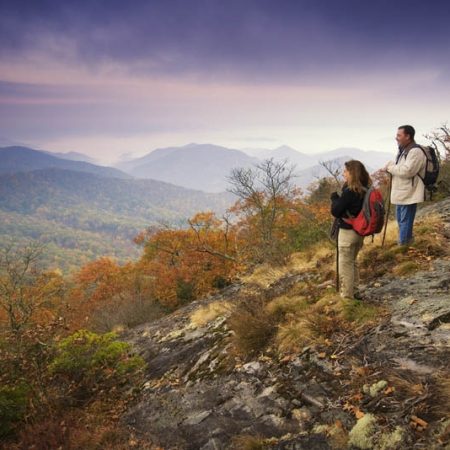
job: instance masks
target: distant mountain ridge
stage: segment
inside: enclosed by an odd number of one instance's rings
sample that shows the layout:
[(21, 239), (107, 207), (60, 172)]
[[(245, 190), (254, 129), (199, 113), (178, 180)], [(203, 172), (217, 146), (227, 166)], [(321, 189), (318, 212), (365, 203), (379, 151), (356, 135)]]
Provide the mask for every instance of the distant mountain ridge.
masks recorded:
[(247, 149), (248, 153), (254, 156), (263, 155), (264, 158), (274, 157), (276, 159), (281, 159), (286, 158), (292, 162), (297, 164), (299, 170), (318, 165), (322, 161), (328, 161), (338, 159), (345, 157), (351, 159), (358, 159), (370, 167), (375, 170), (382, 166), (390, 159), (394, 156), (388, 152), (374, 151), (365, 151), (358, 148), (348, 147), (341, 147), (333, 150), (310, 154), (302, 153), (291, 147), (286, 146), (282, 146), (271, 150), (269, 149)]
[(198, 144), (192, 143), (184, 146), (161, 148), (155, 150), (142, 157), (129, 160), (114, 165), (119, 169), (136, 177), (156, 179), (195, 189), (203, 190), (207, 192), (218, 192), (226, 190), (228, 186), (227, 177), (234, 167), (251, 167), (265, 159), (272, 158), (279, 160), (287, 159), (288, 163), (295, 164), (297, 177), (296, 182), (300, 187), (305, 188), (318, 176), (327, 175), (319, 162), (335, 160), (342, 164), (347, 159), (360, 159), (367, 167), (372, 172), (385, 165), (392, 155), (386, 152), (370, 151), (365, 151), (355, 148), (340, 148), (330, 151), (313, 154), (302, 153), (288, 146), (281, 146), (274, 149), (253, 149), (237, 150), (210, 144)]
[(57, 152), (43, 151), (44, 153), (64, 159), (75, 161), (82, 161), (97, 165), (99, 165), (97, 160), (89, 156), (82, 153), (72, 151), (68, 152)]
[(183, 146), (159, 148), (141, 157), (120, 161), (112, 167), (100, 166), (79, 159), (90, 157), (76, 152), (62, 153), (54, 153), (17, 146), (0, 148), (0, 174), (21, 172), (52, 167), (91, 173), (100, 176), (127, 179), (154, 179), (186, 188), (213, 193), (225, 192), (229, 186), (227, 178), (235, 167), (253, 167), (264, 159), (273, 158), (280, 161), (285, 159), (296, 166), (296, 182), (300, 187), (305, 188), (318, 177), (327, 175), (320, 163), (324, 161), (335, 161), (341, 164), (347, 159), (360, 159), (371, 173), (384, 165), (394, 156), (386, 152), (366, 151), (356, 148), (340, 148), (315, 154), (307, 154), (285, 145), (272, 149), (249, 149), (239, 150), (211, 144), (201, 144), (191, 143)]
[(16, 146), (0, 147), (0, 174), (11, 174), (19, 172), (27, 172), (38, 169), (53, 168), (72, 170), (89, 173), (104, 177), (108, 177), (128, 179), (133, 177), (115, 168), (96, 165), (85, 161), (68, 159), (61, 157), (65, 154), (59, 154), (60, 156), (54, 156), (49, 152), (41, 150), (37, 150), (26, 147)]
[(203, 190), (207, 192), (220, 192), (226, 190), (227, 186), (226, 176), (236, 167), (248, 167), (259, 162), (257, 158), (252, 157), (239, 150), (232, 149), (210, 144), (198, 144), (192, 143), (181, 147), (159, 148), (140, 158), (117, 164), (116, 167), (136, 177), (157, 179), (193, 189)]

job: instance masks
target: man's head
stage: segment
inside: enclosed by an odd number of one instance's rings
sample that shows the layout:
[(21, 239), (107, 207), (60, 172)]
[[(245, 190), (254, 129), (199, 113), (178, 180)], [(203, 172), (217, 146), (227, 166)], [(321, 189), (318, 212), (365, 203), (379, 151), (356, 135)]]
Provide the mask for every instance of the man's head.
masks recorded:
[(399, 146), (400, 147), (404, 147), (411, 143), (414, 139), (415, 133), (415, 129), (410, 125), (403, 125), (398, 128), (396, 136), (396, 140)]

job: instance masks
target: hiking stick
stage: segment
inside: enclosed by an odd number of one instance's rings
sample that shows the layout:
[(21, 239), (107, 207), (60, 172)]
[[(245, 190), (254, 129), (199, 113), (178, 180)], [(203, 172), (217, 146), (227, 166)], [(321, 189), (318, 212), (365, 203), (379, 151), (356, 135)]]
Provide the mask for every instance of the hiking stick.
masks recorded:
[(383, 235), (382, 242), (381, 246), (383, 247), (384, 245), (386, 233), (390, 210), (391, 205), (390, 196), (391, 198), (392, 179), (392, 174), (389, 173), (390, 179), (388, 193), (388, 205), (385, 223)]
[(338, 294), (340, 289), (339, 282), (339, 251), (338, 240), (339, 228), (338, 231), (336, 238), (336, 290)]

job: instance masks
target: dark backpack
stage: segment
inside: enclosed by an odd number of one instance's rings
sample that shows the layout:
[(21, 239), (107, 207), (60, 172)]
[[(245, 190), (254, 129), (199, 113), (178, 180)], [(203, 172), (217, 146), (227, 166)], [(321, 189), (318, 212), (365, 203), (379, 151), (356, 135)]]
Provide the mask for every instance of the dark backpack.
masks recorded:
[(380, 190), (372, 186), (366, 190), (361, 210), (356, 217), (343, 218), (344, 221), (352, 226), (355, 232), (362, 236), (373, 235), (382, 231), (385, 217), (385, 212), (384, 201)]
[(417, 145), (418, 148), (420, 148), (426, 157), (425, 174), (423, 178), (418, 174), (417, 174), (424, 184), (426, 189), (430, 192), (430, 201), (432, 197), (432, 193), (436, 191), (437, 189), (436, 185), (439, 174), (440, 166), (438, 155), (435, 148), (431, 146), (425, 146)]

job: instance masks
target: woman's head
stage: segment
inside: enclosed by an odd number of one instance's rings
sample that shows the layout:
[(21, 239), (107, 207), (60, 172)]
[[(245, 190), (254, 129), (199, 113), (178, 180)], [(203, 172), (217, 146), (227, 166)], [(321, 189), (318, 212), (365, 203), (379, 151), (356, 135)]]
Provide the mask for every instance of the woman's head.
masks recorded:
[(344, 163), (344, 177), (346, 181), (348, 188), (352, 190), (361, 194), (364, 193), (363, 187), (368, 187), (373, 183), (364, 165), (360, 161), (356, 160), (350, 160)]

